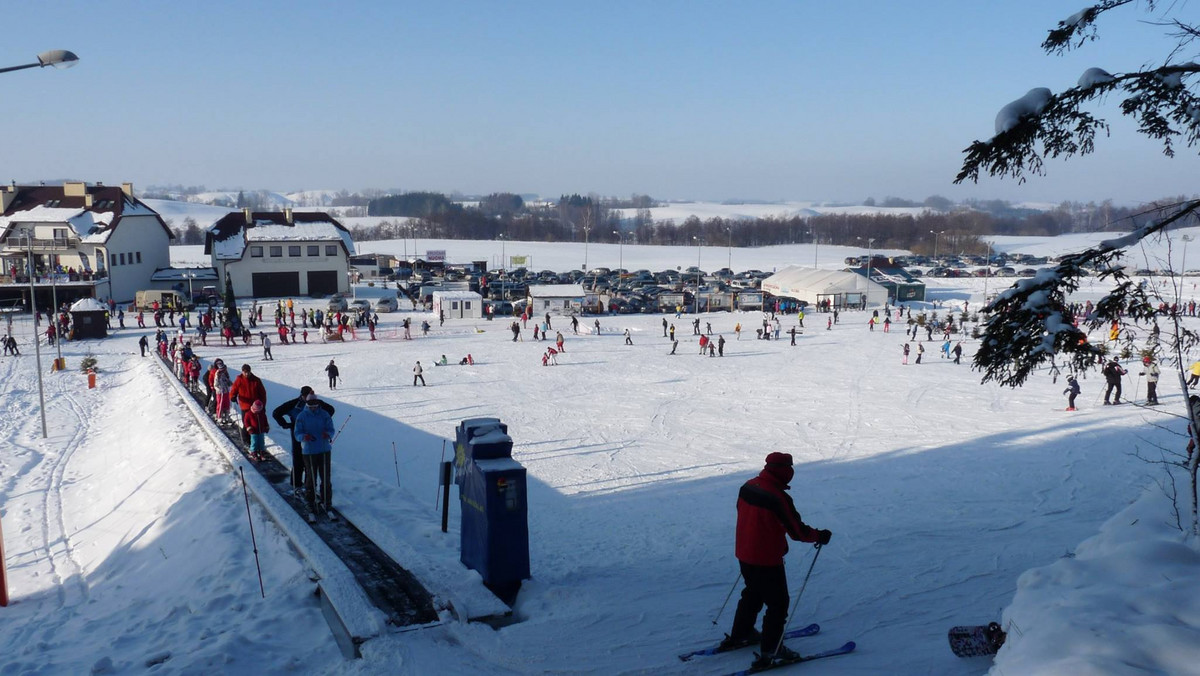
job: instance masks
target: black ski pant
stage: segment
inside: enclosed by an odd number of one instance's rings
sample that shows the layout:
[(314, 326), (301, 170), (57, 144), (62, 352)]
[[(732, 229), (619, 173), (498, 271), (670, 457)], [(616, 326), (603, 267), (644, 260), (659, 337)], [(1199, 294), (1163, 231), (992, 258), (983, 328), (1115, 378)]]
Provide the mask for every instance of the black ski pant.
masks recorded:
[(1147, 403), (1154, 404), (1158, 403), (1156, 390), (1157, 386), (1157, 381), (1147, 381)]
[(1115, 398), (1111, 403), (1120, 403), (1122, 388), (1120, 381), (1108, 382), (1104, 397), (1104, 404), (1110, 404), (1110, 394), (1113, 394), (1115, 389)]
[(305, 457), (302, 452), (302, 445), (293, 435), (291, 447), (292, 466), (291, 479), (291, 484), (294, 489), (300, 489), (306, 487), (305, 477), (308, 475)]
[(1075, 406), (1075, 402), (1077, 395), (1075, 392), (1070, 392), (1068, 400), (1068, 407), (1074, 410)]
[(731, 636), (737, 638), (744, 637), (752, 633), (759, 612), (766, 606), (766, 612), (763, 618), (761, 637), (761, 649), (763, 654), (773, 654), (781, 639), (786, 621), (789, 602), (789, 594), (784, 566), (760, 566), (739, 562), (742, 575), (745, 584), (735, 613)]
[(332, 495), (330, 472), (331, 453), (303, 454), (306, 471), (305, 483), (306, 501), (310, 511), (316, 511), (318, 500), (323, 509), (327, 510), (331, 507)]

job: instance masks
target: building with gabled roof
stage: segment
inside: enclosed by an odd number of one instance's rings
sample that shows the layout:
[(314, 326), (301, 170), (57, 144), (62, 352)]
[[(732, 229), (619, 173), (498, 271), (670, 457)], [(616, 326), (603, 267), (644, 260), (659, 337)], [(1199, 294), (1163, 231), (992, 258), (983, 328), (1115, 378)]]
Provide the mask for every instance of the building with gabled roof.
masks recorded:
[(354, 243), (348, 230), (328, 213), (303, 211), (257, 212), (244, 209), (221, 218), (208, 229), (205, 240), (205, 251), (221, 279), (230, 278), (235, 296), (260, 298), (269, 297), (320, 296), (349, 291), (350, 258), (354, 253)]
[(126, 182), (119, 187), (67, 181), (61, 185), (19, 186), (0, 186), (0, 293), (4, 299), (27, 299), (32, 275), (38, 308), (50, 307), (54, 295), (60, 303), (86, 297), (123, 302), (133, 301), (137, 290), (145, 287), (156, 270), (170, 267), (169, 245), (175, 237), (158, 213), (134, 196), (132, 184)]

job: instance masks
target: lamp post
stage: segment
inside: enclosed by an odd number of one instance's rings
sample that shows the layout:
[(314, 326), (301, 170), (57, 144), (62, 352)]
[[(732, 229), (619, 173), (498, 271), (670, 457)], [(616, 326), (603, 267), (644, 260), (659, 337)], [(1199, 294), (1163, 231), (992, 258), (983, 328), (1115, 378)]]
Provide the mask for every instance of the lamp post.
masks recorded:
[(987, 252), (985, 262), (985, 273), (984, 277), (985, 281), (984, 288), (984, 297), (983, 302), (986, 307), (988, 300), (988, 283), (991, 275), (990, 262), (990, 252), (992, 244), (990, 241), (987, 241)]
[[(867, 297), (869, 301), (869, 294), (870, 288), (869, 284), (871, 280), (871, 268), (873, 257), (873, 243), (875, 238), (865, 238), (868, 242), (868, 257), (866, 271), (866, 277), (868, 281), (867, 288)], [(855, 238), (860, 241), (865, 239), (861, 237)]]
[(818, 265), (818, 259), (819, 241), (817, 232), (815, 228), (810, 225), (810, 232), (813, 238), (814, 250), (814, 269), (817, 269)]
[(698, 315), (698, 303), (700, 288), (700, 284), (701, 246), (702, 244), (697, 235), (692, 237), (697, 243), (697, 266), (695, 275), (696, 281), (696, 290), (694, 294), (694, 313)]
[(933, 257), (936, 263), (938, 256), (937, 254), (938, 250), (938, 238), (947, 231), (943, 230), (944, 231), (936, 231), (930, 230), (930, 234), (935, 234), (935, 242), (934, 253)]
[(188, 279), (188, 302), (194, 304), (194, 299), (193, 280), (196, 276), (196, 271), (188, 271), (183, 273), (183, 276)]
[(35, 354), (37, 366), (40, 414), (43, 439), (48, 437), (45, 409), (44, 390), (42, 371), (42, 363), (40, 357), (39, 327), (38, 320), (39, 315), (36, 304), (36, 294), (33, 246), (33, 232), (31, 228), (27, 236), (28, 256), (28, 273), (29, 277), (31, 309), (33, 314), (33, 340), (35, 347)]
[(1180, 279), (1180, 291), (1182, 292), (1185, 283), (1186, 269), (1186, 262), (1187, 244), (1194, 239), (1191, 235), (1186, 235), (1186, 234), (1181, 237), (1184, 243), (1183, 250), (1183, 258), (1181, 264)]
[(586, 272), (588, 268), (587, 262), (588, 260), (588, 236), (591, 228), (587, 224), (583, 228), (585, 235), (585, 255), (584, 259), (583, 270)]
[(17, 66), (0, 68), (0, 73), (8, 72), (37, 67), (39, 68), (49, 66), (59, 69), (64, 69), (74, 66), (79, 60), (78, 56), (71, 52), (66, 50), (48, 50), (37, 55), (38, 62)]
[(619, 258), (618, 275), (622, 274), (623, 268), (623, 250), (624, 234), (620, 231), (614, 229), (613, 234), (619, 237)]
[(727, 268), (732, 276), (732, 228), (726, 228), (728, 236), (728, 255)]

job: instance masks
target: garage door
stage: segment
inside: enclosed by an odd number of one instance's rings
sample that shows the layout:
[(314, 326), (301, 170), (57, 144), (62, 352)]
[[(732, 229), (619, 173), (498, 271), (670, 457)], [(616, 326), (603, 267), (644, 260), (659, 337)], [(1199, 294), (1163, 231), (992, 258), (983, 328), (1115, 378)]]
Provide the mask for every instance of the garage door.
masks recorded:
[(338, 292), (338, 286), (339, 276), (337, 271), (331, 270), (329, 271), (310, 271), (307, 273), (308, 289), (308, 295), (313, 296), (331, 295)]
[(266, 272), (262, 273), (252, 273), (253, 296), (257, 298), (272, 297), (287, 297), (300, 295), (299, 272)]

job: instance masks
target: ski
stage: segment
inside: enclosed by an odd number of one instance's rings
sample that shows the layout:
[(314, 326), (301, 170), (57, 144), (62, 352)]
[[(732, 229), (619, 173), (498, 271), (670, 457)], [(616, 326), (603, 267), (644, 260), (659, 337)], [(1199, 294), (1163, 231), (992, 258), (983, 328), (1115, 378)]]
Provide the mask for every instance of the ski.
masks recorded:
[[(710, 656), (741, 649), (757, 644), (758, 640), (750, 641), (735, 646), (722, 648), (720, 644), (707, 648), (693, 651), (679, 655), (680, 661), (688, 661), (695, 657)], [(802, 628), (787, 631), (784, 635), (785, 639), (806, 637), (816, 635), (820, 629), (819, 625), (814, 623)]]
[(852, 653), (856, 648), (856, 642), (850, 641), (840, 647), (808, 655), (803, 655), (793, 659), (777, 659), (768, 666), (760, 667), (753, 667), (728, 674), (728, 676), (746, 676), (767, 671), (794, 664)]

